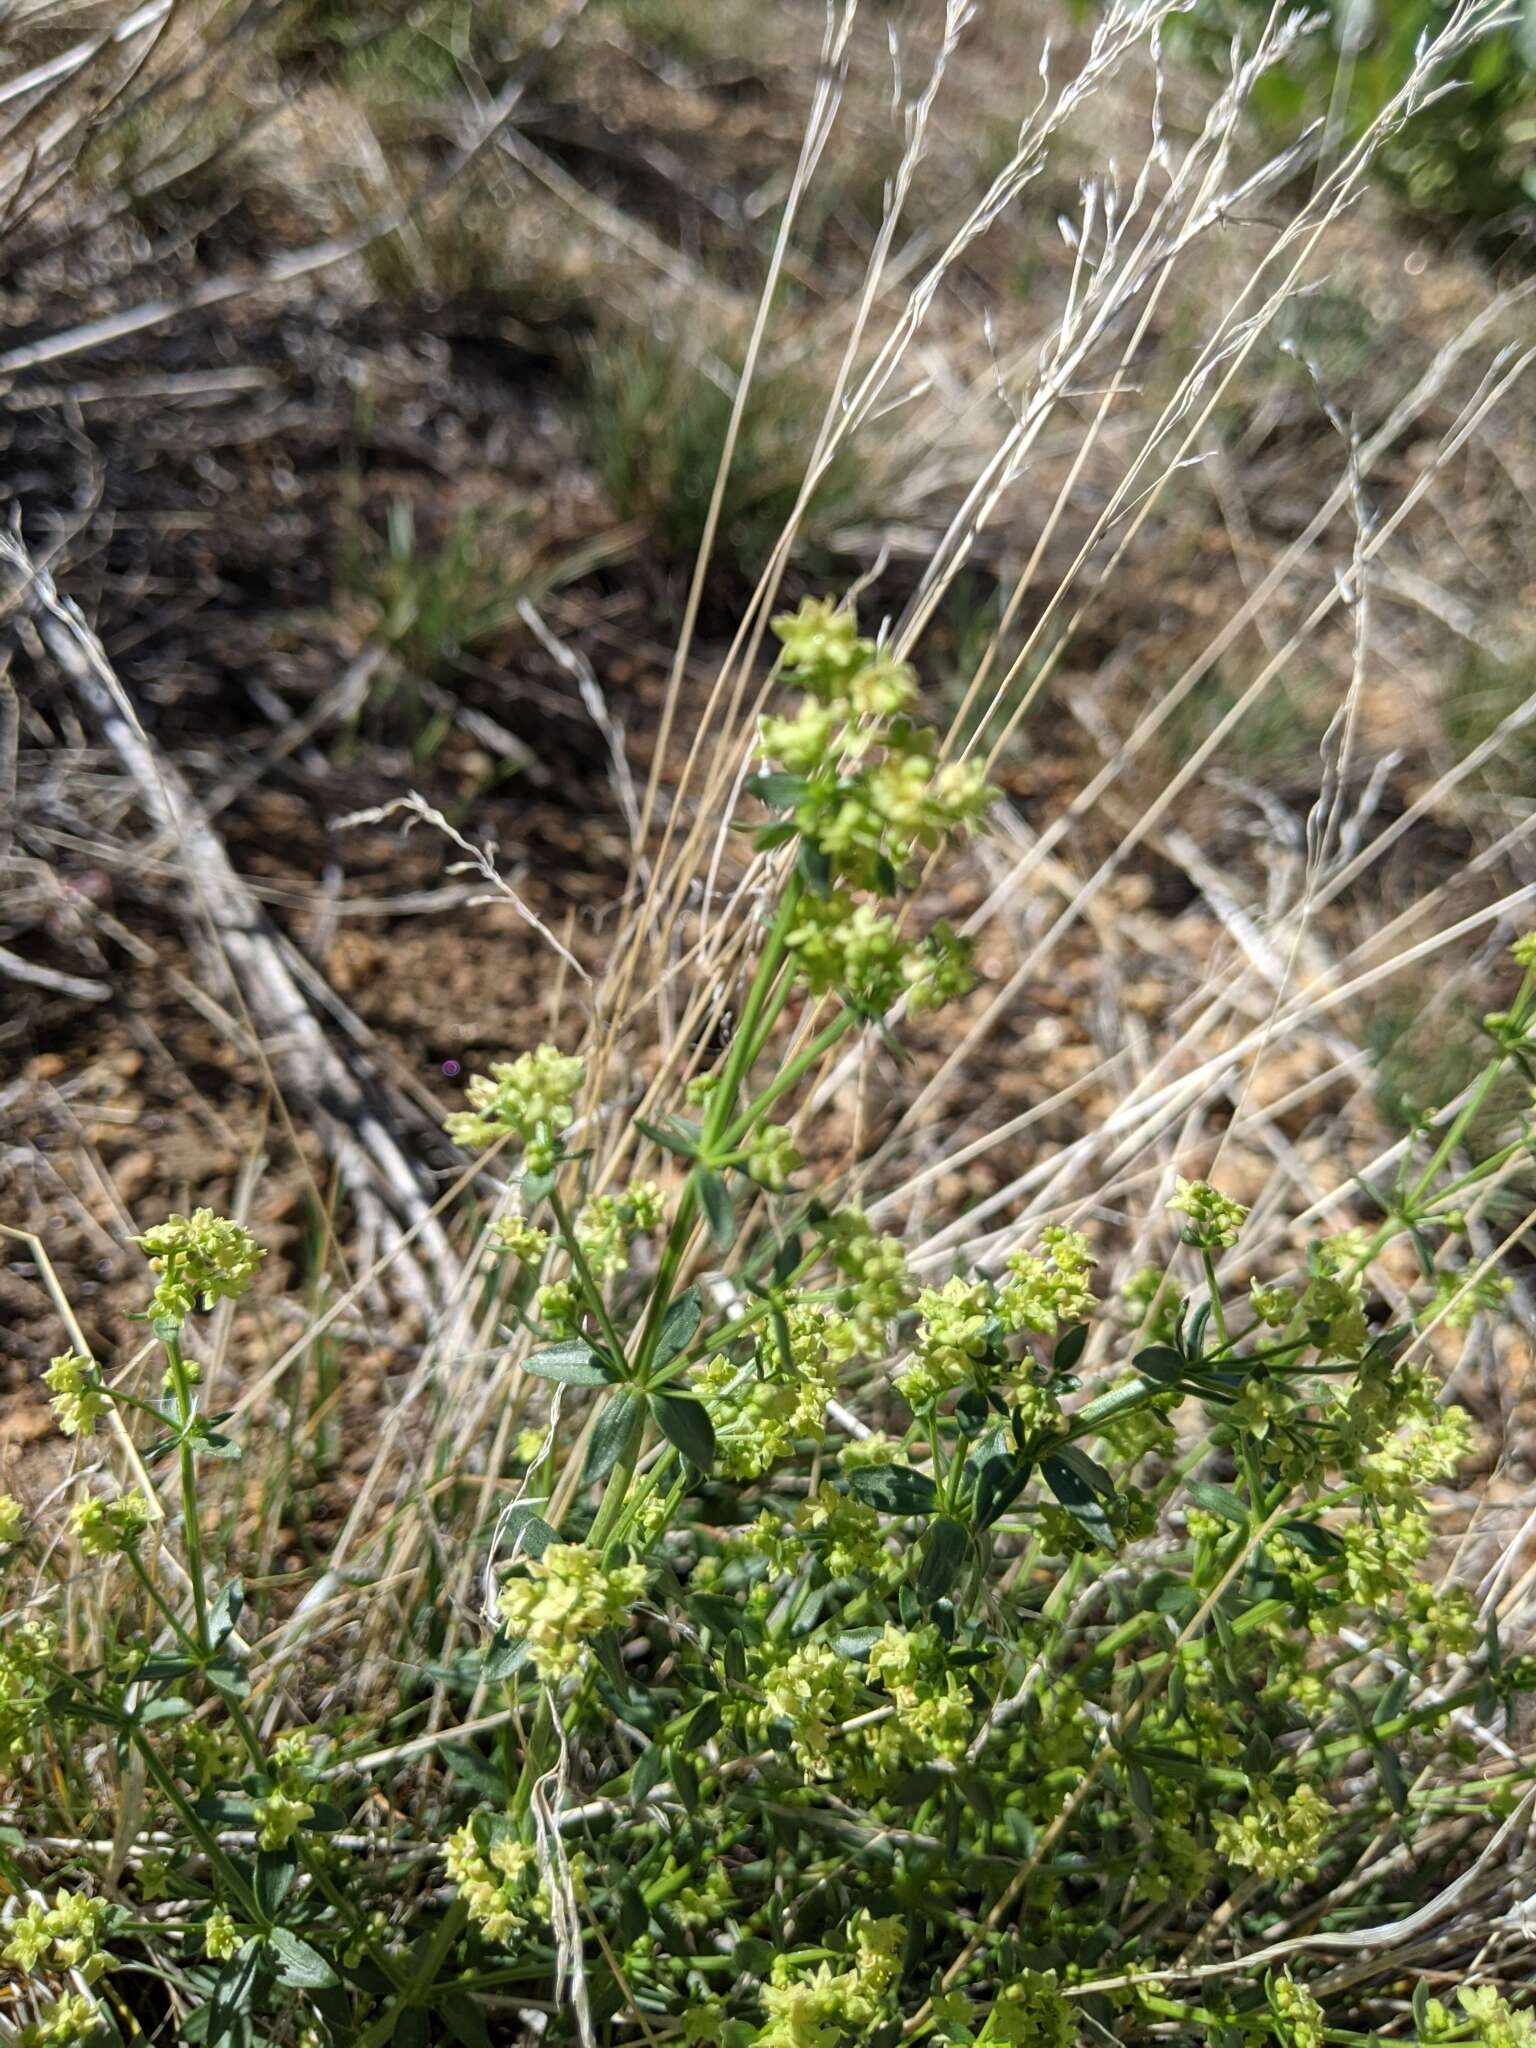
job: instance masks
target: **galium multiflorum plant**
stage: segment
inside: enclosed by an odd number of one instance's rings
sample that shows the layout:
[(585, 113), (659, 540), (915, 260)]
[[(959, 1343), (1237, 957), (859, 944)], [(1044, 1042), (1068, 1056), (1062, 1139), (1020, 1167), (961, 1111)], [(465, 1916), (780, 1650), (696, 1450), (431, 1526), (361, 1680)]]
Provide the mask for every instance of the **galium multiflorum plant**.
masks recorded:
[[(61, 1429), (83, 1442), (110, 1412), (142, 1480), (119, 1491), (82, 1467), (66, 1543), (12, 1500), (0, 1504), (11, 1613), (0, 1664), (7, 2021), (14, 2039), (396, 2044), (548, 2037), (818, 2048), (935, 2037), (960, 2047), (1127, 2039), (1368, 2043), (1388, 2013), (1397, 2038), (1509, 2048), (1536, 2035), (1495, 1984), (1418, 1974), (1393, 1930), (1436, 1922), (1435, 1894), (1526, 1797), (1532, 1769), (1490, 1732), (1536, 1675), (1458, 1586), (1431, 1575), (1430, 1491), (1465, 1458), (1470, 1426), (1424, 1361), (1427, 1328), (1498, 1304), (1497, 1270), (1457, 1261), (1470, 1217), (1530, 1148), (1528, 1132), (1469, 1162), (1462, 1142), (1502, 1079), (1536, 1074), (1536, 938), (1524, 938), (1483, 1078), (1404, 1155), (1376, 1227), (1315, 1242), (1302, 1267), (1237, 1284), (1247, 1211), (1205, 1180), (1177, 1184), (1171, 1257), (1106, 1302), (1086, 1233), (1055, 1223), (1000, 1264), (927, 1276), (797, 1151), (794, 1109), (836, 1040), (964, 992), (967, 948), (946, 928), (915, 930), (917, 869), (984, 822), (990, 795), (973, 765), (946, 761), (916, 711), (913, 677), (829, 603), (777, 622), (797, 709), (762, 720), (757, 850), (782, 868), (726, 1045), (678, 1102), (600, 1164), (585, 1060), (542, 1045), (477, 1078), (450, 1134), (512, 1175), (490, 1238), (509, 1342), (544, 1401), (505, 1478), (515, 1497), (477, 1536), (493, 1586), (482, 1646), (431, 1675), (464, 1716), (435, 1724), (452, 1771), (401, 1774), (374, 1745), (408, 1703), (418, 1650), (401, 1643), (401, 1693), (368, 1721), (328, 1712), (332, 1673), (263, 1652), (282, 1637), (271, 1591), (247, 1604), (231, 1542), (208, 1528), (207, 1465), (241, 1453), (200, 1401), (196, 1319), (249, 1289), (263, 1254), (243, 1228), (199, 1210), (146, 1234), (164, 1386), (149, 1399), (77, 1351), (49, 1370)], [(1423, 1262), (1420, 1306), (1390, 1322), (1369, 1284), (1379, 1253), (1402, 1238)], [(1348, 1970), (1328, 1960), (1367, 1926)]]

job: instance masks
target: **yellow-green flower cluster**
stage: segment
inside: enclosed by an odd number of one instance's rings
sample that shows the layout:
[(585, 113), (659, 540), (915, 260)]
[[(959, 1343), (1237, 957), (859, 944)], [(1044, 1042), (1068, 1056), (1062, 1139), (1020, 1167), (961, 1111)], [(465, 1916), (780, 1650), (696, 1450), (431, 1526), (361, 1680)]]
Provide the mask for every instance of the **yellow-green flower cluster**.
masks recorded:
[(491, 1238), (498, 1247), (523, 1264), (535, 1267), (541, 1264), (549, 1248), (550, 1239), (545, 1231), (529, 1222), (525, 1216), (517, 1214), (498, 1217), (490, 1227)]
[(1020, 1249), (1010, 1254), (1006, 1263), (1012, 1278), (997, 1290), (997, 1311), (1006, 1329), (1051, 1335), (1062, 1327), (1085, 1321), (1093, 1314), (1095, 1305), (1090, 1277), (1095, 1260), (1084, 1235), (1065, 1226), (1053, 1225), (1042, 1230), (1039, 1251)]
[(87, 1994), (69, 1993), (54, 2001), (37, 2021), (25, 2025), (14, 2035), (14, 2048), (80, 2048), (82, 2044), (98, 2039), (103, 2029), (103, 2022), (99, 2008)]
[(583, 1310), (582, 1299), (574, 1284), (565, 1278), (544, 1283), (535, 1291), (532, 1306), (534, 1318), (554, 1337), (567, 1337), (579, 1332)]
[(972, 1733), (973, 1715), (969, 1691), (960, 1675), (948, 1668), (943, 1640), (934, 1623), (908, 1630), (889, 1623), (869, 1652), (868, 1671), (871, 1683), (881, 1686), (896, 1704), (896, 1720), (907, 1756), (916, 1763), (939, 1757), (958, 1760), (965, 1754)]
[(51, 1623), (33, 1621), (9, 1624), (0, 1643), (0, 1762), (8, 1762), (26, 1754), (31, 1746), (34, 1728), (41, 1717), (50, 1684), (48, 1666), (57, 1645), (57, 1632)]
[(901, 963), (909, 1014), (917, 1015), (932, 1012), (964, 997), (976, 986), (972, 942), (941, 920), (915, 946), (907, 948)]
[(582, 1059), (563, 1055), (548, 1042), (510, 1062), (493, 1063), (489, 1075), (472, 1075), (466, 1090), (470, 1108), (450, 1115), (443, 1125), (449, 1137), (469, 1150), (480, 1150), (509, 1133), (522, 1141), (526, 1164), (535, 1173), (548, 1171), (557, 1159), (559, 1137), (572, 1123), (574, 1102), (586, 1075)]
[(763, 1121), (755, 1126), (748, 1140), (746, 1170), (752, 1178), (771, 1190), (778, 1191), (785, 1187), (791, 1174), (803, 1164), (788, 1126)]
[(767, 1718), (781, 1719), (789, 1724), (791, 1749), (807, 1778), (831, 1776), (830, 1750), (838, 1724), (852, 1713), (855, 1697), (855, 1675), (848, 1662), (826, 1643), (806, 1643), (788, 1650), (770, 1667), (761, 1680)]
[(15, 1497), (8, 1494), (0, 1494), (0, 1547), (13, 1546), (21, 1540), (24, 1527), (24, 1512), (20, 1503)]
[(196, 1309), (211, 1310), (218, 1301), (238, 1299), (247, 1292), (266, 1253), (245, 1226), (201, 1206), (189, 1216), (175, 1214), (133, 1240), (145, 1253), (158, 1282), (147, 1311), (152, 1320), (180, 1323)]
[(255, 1801), (253, 1815), (260, 1849), (271, 1851), (283, 1848), (316, 1811), (310, 1801), (286, 1787), (280, 1786)]
[(1441, 1322), (1453, 1330), (1468, 1330), (1481, 1312), (1497, 1311), (1514, 1288), (1514, 1278), (1501, 1272), (1471, 1267), (1464, 1271), (1445, 1271), (1438, 1274), (1434, 1293), (1422, 1313), (1421, 1319), (1426, 1325)]
[[(815, 1547), (833, 1579), (847, 1577), (857, 1573), (878, 1574), (884, 1561), (880, 1516), (871, 1508), (826, 1480), (795, 1512), (794, 1528)], [(792, 1569), (801, 1554), (801, 1545), (790, 1545), (784, 1553), (786, 1565)]]
[(636, 1234), (656, 1229), (665, 1218), (665, 1201), (659, 1185), (652, 1180), (633, 1180), (620, 1196), (596, 1195), (585, 1202), (575, 1218), (575, 1236), (580, 1249), (595, 1277), (602, 1281), (623, 1271), (628, 1264), (631, 1243)]
[(955, 1275), (940, 1288), (923, 1288), (918, 1297), (919, 1322), (912, 1359), (895, 1375), (894, 1385), (915, 1410), (926, 1410), (948, 1390), (969, 1382), (990, 1344), (989, 1328), (993, 1314), (988, 1283), (969, 1282)]
[(1240, 1815), (1217, 1814), (1214, 1825), (1217, 1851), (1225, 1860), (1271, 1881), (1285, 1882), (1311, 1873), (1334, 1823), (1333, 1810), (1312, 1786), (1304, 1783), (1283, 1799), (1269, 1785), (1260, 1783), (1251, 1802)]
[(598, 1551), (579, 1544), (555, 1543), (527, 1565), (527, 1575), (509, 1580), (500, 1593), (499, 1608), (510, 1634), (527, 1642), (536, 1669), (545, 1683), (555, 1683), (575, 1672), (585, 1660), (589, 1639), (604, 1629), (621, 1626), (646, 1588), (647, 1575), (643, 1564), (605, 1565)]
[(106, 1900), (59, 1889), (51, 1906), (35, 1898), (5, 1930), (8, 1939), (0, 1952), (0, 1958), (27, 1975), (44, 1968), (55, 1973), (78, 1972), (86, 1983), (94, 1983), (112, 1961), (100, 1944), (102, 1926), (111, 1909)]
[(70, 1528), (84, 1555), (104, 1557), (124, 1554), (136, 1547), (151, 1519), (147, 1503), (137, 1490), (129, 1490), (109, 1502), (93, 1498), (77, 1503), (70, 1513)]
[(54, 1357), (42, 1377), (52, 1392), (51, 1406), (61, 1431), (65, 1436), (90, 1435), (96, 1421), (108, 1405), (108, 1397), (93, 1361), (84, 1354), (71, 1351)]
[(1276, 1284), (1262, 1284), (1254, 1278), (1250, 1291), (1250, 1305), (1253, 1313), (1259, 1322), (1268, 1328), (1284, 1328), (1297, 1312), (1299, 1298), (1294, 1288)]
[[(1463, 1986), (1457, 1990), (1457, 1999), (1471, 2028), (1476, 2048), (1532, 2048), (1536, 2041), (1536, 2016), (1528, 2009), (1517, 2009), (1511, 2006), (1495, 1985)], [(1426, 2038), (1435, 2039), (1442, 2029), (1446, 2032), (1460, 2032), (1452, 2016), (1439, 2000), (1430, 2000), (1425, 2029)]]
[(238, 1952), (241, 1942), (235, 1921), (227, 1909), (221, 1905), (215, 1907), (203, 1924), (203, 1945), (206, 1956), (216, 1962), (228, 1960)]
[(1267, 1987), (1269, 2004), (1275, 2019), (1277, 2038), (1288, 2048), (1324, 2048), (1326, 2023), (1323, 2009), (1311, 1991), (1294, 1980), (1286, 1971), (1271, 1978)]
[(981, 824), (993, 797), (979, 762), (939, 760), (936, 733), (909, 715), (916, 693), (912, 672), (859, 635), (854, 612), (810, 599), (796, 613), (773, 620), (783, 646), (782, 673), (806, 693), (794, 716), (763, 719), (756, 751), (774, 771), (753, 787), (788, 819), (767, 829), (765, 844), (797, 834), (819, 863), (825, 885), (803, 905), (799, 924), (788, 935), (800, 975), (814, 992), (841, 991), (867, 1011), (887, 1007), (906, 990), (915, 1010), (937, 1007), (970, 987), (967, 947), (945, 927), (915, 945), (901, 936), (894, 921), (858, 898), (858, 891), (890, 896), (915, 859)]
[(1080, 2039), (1078, 2016), (1058, 1987), (1055, 1972), (1025, 1971), (1001, 1990), (979, 2038), (987, 2048), (1069, 2048)]
[(898, 1917), (876, 1920), (862, 1913), (851, 1924), (855, 1953), (848, 1968), (835, 1974), (825, 1960), (809, 1972), (791, 1956), (778, 1956), (760, 1996), (769, 2020), (756, 2036), (754, 2048), (823, 2048), (844, 2035), (863, 2038), (880, 2018), (900, 1973), (900, 1957), (905, 1939), (905, 1923)]
[(860, 1353), (869, 1358), (882, 1357), (889, 1347), (889, 1325), (914, 1301), (916, 1292), (907, 1265), (902, 1239), (875, 1234), (859, 1210), (851, 1209), (839, 1215), (833, 1254), (838, 1270), (852, 1282), (847, 1310)]
[(1169, 1210), (1187, 1217), (1184, 1242), (1207, 1249), (1227, 1249), (1237, 1243), (1248, 1209), (1203, 1180), (1190, 1181), (1179, 1177), (1175, 1195), (1168, 1204)]
[(782, 1312), (782, 1335), (788, 1339), (789, 1355), (784, 1357), (778, 1331), (762, 1345), (756, 1369), (747, 1377), (724, 1356), (715, 1356), (696, 1375), (696, 1390), (706, 1402), (716, 1428), (720, 1469), (741, 1479), (760, 1476), (789, 1453), (797, 1441), (824, 1437), (826, 1408), (841, 1369), (857, 1355), (859, 1345), (853, 1322), (826, 1304), (799, 1302)]
[(533, 1848), (518, 1839), (509, 1826), (485, 1826), (483, 1846), (472, 1823), (450, 1835), (444, 1845), (444, 1857), (448, 1878), (456, 1887), (473, 1921), (487, 1941), (504, 1942), (526, 1925), (537, 1904), (535, 1893), (536, 1854)]

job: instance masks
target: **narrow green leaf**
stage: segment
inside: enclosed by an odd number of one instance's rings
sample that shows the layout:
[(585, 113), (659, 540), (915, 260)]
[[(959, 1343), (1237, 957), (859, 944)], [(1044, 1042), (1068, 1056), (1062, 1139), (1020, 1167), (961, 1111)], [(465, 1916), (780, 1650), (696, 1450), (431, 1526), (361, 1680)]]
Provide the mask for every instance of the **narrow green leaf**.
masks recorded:
[(697, 1812), (701, 1802), (701, 1789), (698, 1773), (690, 1758), (680, 1750), (673, 1748), (667, 1754), (668, 1772), (672, 1785), (685, 1808), (691, 1813)]
[(464, 1992), (450, 1990), (433, 1993), (434, 2010), (440, 2012), (454, 2038), (466, 2048), (490, 2048), (490, 2038), (486, 2023), (479, 2008), (471, 1997)]
[(686, 1129), (665, 1129), (637, 1116), (630, 1120), (644, 1136), (663, 1150), (681, 1157), (692, 1158), (696, 1156), (696, 1132), (691, 1133)]
[(918, 1598), (925, 1605), (931, 1605), (950, 1591), (965, 1559), (968, 1543), (967, 1531), (961, 1523), (951, 1517), (941, 1516), (933, 1520), (925, 1537), (925, 1551), (917, 1583)]
[(723, 1176), (713, 1168), (698, 1167), (697, 1178), (700, 1200), (711, 1236), (717, 1248), (722, 1251), (729, 1249), (735, 1238), (736, 1222), (731, 1198)]

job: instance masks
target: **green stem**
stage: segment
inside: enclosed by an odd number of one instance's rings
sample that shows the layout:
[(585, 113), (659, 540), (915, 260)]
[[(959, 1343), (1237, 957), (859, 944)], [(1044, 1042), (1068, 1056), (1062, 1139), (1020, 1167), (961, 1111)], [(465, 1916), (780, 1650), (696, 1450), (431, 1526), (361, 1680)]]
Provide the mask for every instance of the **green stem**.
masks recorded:
[(211, 1651), (207, 1607), (207, 1599), (194, 1450), (187, 1434), (196, 1416), (195, 1399), (178, 1337), (170, 1336), (163, 1339), (177, 1411), (179, 1431), (178, 1458), (184, 1539), (193, 1594), (198, 1655), (206, 1659)]
[(577, 1238), (572, 1218), (560, 1196), (552, 1190), (549, 1199), (562, 1238), (590, 1310), (596, 1319), (615, 1360), (622, 1360), (624, 1353), (623, 1343), (610, 1317), (600, 1288)]
[(789, 1062), (772, 1084), (755, 1098), (734, 1122), (725, 1136), (724, 1143), (733, 1149), (773, 1103), (793, 1088), (805, 1074), (813, 1068), (857, 1020), (853, 1010), (843, 1009), (804, 1049)]

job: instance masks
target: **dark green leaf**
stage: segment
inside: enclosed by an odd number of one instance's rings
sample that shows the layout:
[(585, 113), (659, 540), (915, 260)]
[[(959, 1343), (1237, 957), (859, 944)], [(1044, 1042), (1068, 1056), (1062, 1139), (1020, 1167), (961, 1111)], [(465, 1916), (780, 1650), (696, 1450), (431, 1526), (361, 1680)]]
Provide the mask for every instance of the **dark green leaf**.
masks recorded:
[(293, 1884), (297, 1870), (297, 1854), (289, 1848), (279, 1851), (260, 1851), (255, 1858), (253, 1888), (257, 1902), (264, 1914), (274, 1918)]
[(983, 1460), (976, 1482), (974, 1502), (974, 1517), (977, 1528), (989, 1528), (1023, 1490), (1032, 1468), (1030, 1461), (1016, 1460), (1006, 1453), (998, 1453)]
[(625, 1947), (630, 1947), (642, 1937), (649, 1927), (650, 1917), (649, 1909), (639, 1888), (634, 1882), (626, 1880), (618, 1888), (619, 1910), (619, 1931)]
[(192, 1703), (183, 1697), (162, 1695), (147, 1700), (139, 1713), (132, 1717), (141, 1726), (150, 1727), (184, 1717), (193, 1711)]
[(802, 838), (797, 863), (798, 872), (806, 887), (816, 896), (824, 897), (829, 893), (832, 877), (831, 864), (826, 854), (811, 840)]
[(138, 1668), (137, 1676), (148, 1683), (174, 1679), (191, 1674), (199, 1668), (196, 1661), (187, 1657), (169, 1653), (148, 1656)]
[(1332, 1560), (1342, 1553), (1344, 1546), (1341, 1538), (1323, 1525), (1305, 1519), (1283, 1523), (1276, 1533), (1289, 1539), (1308, 1555), (1318, 1560)]
[(247, 1941), (222, 1967), (215, 1981), (211, 2004), (189, 2018), (189, 2025), (181, 2030), (189, 2035), (191, 2019), (201, 2019), (201, 2013), (206, 2011), (207, 2017), (196, 2036), (213, 2048), (218, 2043), (245, 2037), (248, 2032), (246, 2018), (252, 2002), (261, 1952), (254, 1941)]
[(892, 1514), (911, 1515), (931, 1513), (937, 1501), (936, 1487), (928, 1476), (906, 1466), (891, 1464), (855, 1468), (848, 1482), (853, 1493), (866, 1503)]
[(472, 1998), (460, 1991), (447, 1990), (433, 1994), (433, 2009), (441, 2014), (454, 2038), (466, 2048), (490, 2048), (490, 2039), (485, 2020)]
[(715, 1453), (715, 1433), (708, 1414), (702, 1403), (690, 1397), (664, 1393), (652, 1395), (652, 1407), (659, 1427), (671, 1443), (701, 1472), (707, 1473), (712, 1467)]
[(792, 820), (779, 820), (761, 827), (754, 836), (753, 845), (756, 850), (769, 850), (786, 844), (796, 836), (799, 829)]
[(522, 1638), (510, 1638), (504, 1630), (498, 1630), (487, 1647), (481, 1667), (482, 1676), (488, 1682), (500, 1682), (514, 1675), (529, 1661), (530, 1653), (527, 1642)]
[(1080, 1360), (1086, 1347), (1090, 1328), (1085, 1324), (1079, 1324), (1068, 1329), (1058, 1340), (1053, 1353), (1052, 1364), (1057, 1373), (1072, 1371)]
[(208, 1620), (210, 1638), (215, 1645), (221, 1643), (233, 1630), (243, 1609), (244, 1597), (243, 1580), (236, 1576), (224, 1586), (209, 1607)]
[(391, 2039), (393, 2048), (431, 2048), (431, 2029), (428, 2013), (421, 2007), (407, 2007), (398, 2016)]
[(772, 1278), (775, 1285), (780, 1286), (788, 1282), (802, 1261), (802, 1246), (799, 1234), (794, 1232), (777, 1249), (772, 1266)]
[(1400, 1815), (1408, 1810), (1408, 1786), (1401, 1762), (1394, 1750), (1384, 1745), (1377, 1745), (1373, 1751), (1373, 1759), (1378, 1776), (1395, 1812)]
[(268, 1937), (268, 1944), (275, 1961), (278, 1980), (289, 1988), (308, 1989), (325, 1987), (337, 1983), (336, 1974), (323, 1955), (291, 1930), (279, 1926), (272, 1929)]
[(1165, 1345), (1152, 1345), (1136, 1354), (1132, 1362), (1136, 1370), (1145, 1378), (1167, 1385), (1175, 1384), (1183, 1377), (1187, 1369), (1186, 1362), (1180, 1353)]
[(719, 1731), (722, 1721), (721, 1703), (718, 1695), (711, 1695), (704, 1700), (688, 1719), (682, 1731), (682, 1740), (690, 1749), (699, 1748)]
[(208, 1683), (225, 1698), (243, 1700), (249, 1695), (251, 1688), (250, 1678), (244, 1665), (228, 1655), (221, 1655), (205, 1667), (204, 1674)]
[(675, 1299), (668, 1307), (659, 1332), (654, 1362), (658, 1367), (668, 1364), (685, 1350), (699, 1327), (702, 1311), (698, 1289), (694, 1286)]
[(645, 1408), (643, 1395), (633, 1389), (624, 1389), (603, 1407), (595, 1423), (583, 1475), (583, 1484), (590, 1485), (605, 1479), (625, 1453), (632, 1437), (643, 1424)]
[(668, 1773), (673, 1787), (688, 1812), (697, 1812), (701, 1802), (701, 1791), (698, 1773), (690, 1758), (683, 1752), (674, 1748), (667, 1751)]
[(533, 1353), (523, 1362), (524, 1370), (539, 1377), (575, 1386), (597, 1386), (611, 1383), (612, 1373), (587, 1340), (577, 1337)]
[(743, 1637), (751, 1641), (760, 1640), (761, 1625), (736, 1598), (703, 1592), (689, 1592), (688, 1607), (691, 1615), (714, 1634), (724, 1639)]
[(1105, 1510), (1093, 1488), (1068, 1464), (1058, 1456), (1048, 1456), (1042, 1461), (1041, 1472), (1060, 1505), (1100, 1544), (1107, 1549), (1115, 1549), (1114, 1533)]
[(538, 1559), (557, 1538), (555, 1530), (529, 1506), (519, 1505), (509, 1509), (501, 1528), (501, 1537), (509, 1556), (525, 1555)]
[(241, 1447), (226, 1435), (214, 1430), (194, 1430), (188, 1437), (189, 1447), (197, 1454), (217, 1460), (232, 1461), (239, 1460), (242, 1455)]
[(1379, 1728), (1391, 1722), (1402, 1712), (1411, 1689), (1412, 1677), (1408, 1671), (1399, 1673), (1384, 1689), (1372, 1713), (1372, 1726)]
[(630, 1796), (635, 1805), (641, 1805), (665, 1776), (666, 1757), (664, 1749), (658, 1744), (652, 1743), (642, 1750), (633, 1767), (630, 1776)]
[(1206, 1481), (1189, 1481), (1187, 1488), (1190, 1497), (1200, 1508), (1237, 1527), (1248, 1527), (1251, 1517), (1247, 1505), (1226, 1487)]
[(699, 1195), (711, 1236), (717, 1248), (722, 1251), (729, 1249), (735, 1238), (736, 1221), (730, 1195), (723, 1176), (713, 1168), (699, 1167), (696, 1173)]
[(924, 1605), (930, 1605), (950, 1591), (965, 1559), (968, 1543), (967, 1531), (961, 1523), (947, 1516), (934, 1518), (925, 1537), (924, 1556), (917, 1583), (918, 1596)]
[(507, 1789), (504, 1773), (497, 1764), (467, 1743), (445, 1744), (441, 1751), (442, 1758), (453, 1778), (468, 1786), (483, 1798), (501, 1804), (506, 1801)]
[(681, 1157), (692, 1158), (696, 1156), (699, 1127), (683, 1119), (670, 1118), (666, 1126), (658, 1126), (636, 1116), (630, 1120), (644, 1136), (663, 1150)]
[(1114, 1498), (1116, 1490), (1113, 1478), (1103, 1466), (1077, 1446), (1068, 1444), (1060, 1446), (1053, 1454), (1062, 1462), (1070, 1466), (1086, 1484), (1102, 1497), (1109, 1499)]
[(781, 771), (774, 771), (750, 778), (744, 785), (746, 792), (772, 808), (781, 809), (791, 808), (803, 801), (809, 793), (811, 785), (805, 777)]

